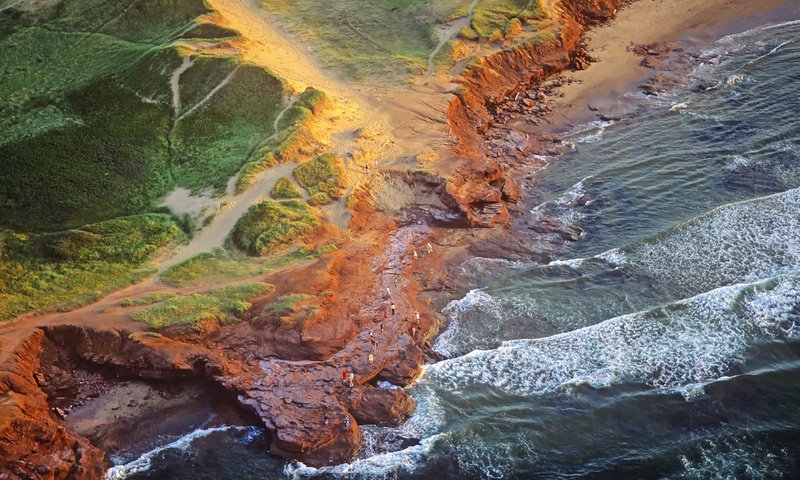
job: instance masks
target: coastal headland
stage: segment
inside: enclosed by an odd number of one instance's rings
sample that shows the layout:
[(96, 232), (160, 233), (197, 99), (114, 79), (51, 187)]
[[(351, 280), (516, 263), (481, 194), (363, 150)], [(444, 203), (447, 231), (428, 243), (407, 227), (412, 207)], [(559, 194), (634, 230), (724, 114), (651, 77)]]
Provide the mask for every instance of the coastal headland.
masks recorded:
[[(4, 272), (22, 280), (31, 264), (51, 272), (23, 285), (7, 281), (0, 325), (0, 478), (102, 479), (111, 465), (109, 454), (148, 444), (156, 435), (180, 432), (210, 417), (219, 425), (255, 425), (269, 432), (270, 453), (315, 467), (348, 462), (363, 446), (360, 424), (398, 424), (415, 409), (414, 400), (404, 390), (437, 355), (429, 347), (442, 326), (441, 306), (460, 291), (451, 271), (472, 255), (511, 258), (538, 255), (514, 236), (520, 229), (576, 241), (583, 233), (543, 219), (528, 223), (518, 204), (524, 192), (522, 171), (536, 170), (536, 154), (559, 152), (559, 133), (575, 123), (630, 115), (622, 94), (638, 87), (653, 95), (677, 81), (691, 62), (691, 49), (734, 27), (779, 13), (787, 1), (713, 0), (688, 9), (678, 0), (540, 0), (509, 11), (478, 1), (437, 15), (434, 42), (398, 55), (392, 34), (384, 38), (346, 22), (347, 38), (304, 10), (253, 0), (209, 0), (187, 13), (192, 22), (166, 34), (147, 23), (148, 42), (169, 38), (169, 49), (152, 47), (130, 54), (133, 67), (80, 83), (80, 88), (128, 92), (148, 124), (159, 124), (159, 140), (145, 146), (136, 141), (122, 145), (165, 157), (173, 170), (146, 194), (159, 199), (163, 212), (119, 204), (122, 197), (81, 204), (78, 200), (44, 220), (44, 200), (5, 189)], [(37, 1), (0, 3), (0, 13), (25, 23), (25, 28), (62, 27), (57, 12), (39, 17)], [(70, 105), (86, 117), (59, 117), (58, 122), (86, 125), (94, 111), (87, 98), (68, 92)], [(51, 110), (22, 111), (42, 95), (38, 90), (18, 106), (4, 106), (20, 122)], [(20, 155), (28, 137), (7, 137), (0, 144), (7, 155)], [(81, 26), (102, 38), (127, 11), (101, 25)], [(67, 288), (68, 278), (98, 283), (87, 291)], [(371, 47), (373, 55), (343, 49), (350, 41)], [(260, 110), (240, 122), (230, 119), (250, 108)], [(91, 271), (64, 265), (95, 263)], [(214, 163), (238, 151), (238, 160)], [(110, 121), (136, 120), (121, 113)], [(29, 218), (53, 222), (47, 229)], [(153, 83), (131, 84), (152, 75)], [(97, 260), (113, 253), (116, 261)]]

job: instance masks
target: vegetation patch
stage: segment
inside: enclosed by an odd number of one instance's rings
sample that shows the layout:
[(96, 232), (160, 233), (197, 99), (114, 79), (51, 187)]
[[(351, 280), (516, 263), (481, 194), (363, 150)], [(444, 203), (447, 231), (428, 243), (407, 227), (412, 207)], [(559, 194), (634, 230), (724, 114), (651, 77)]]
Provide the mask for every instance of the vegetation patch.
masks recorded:
[[(198, 59), (199, 64), (213, 64), (205, 68), (215, 68), (228, 72), (216, 85), (207, 85), (202, 81), (207, 77), (202, 75), (196, 80), (201, 84), (196, 88), (205, 94), (198, 101), (187, 104), (187, 109), (180, 117), (172, 132), (171, 142), (174, 159), (173, 172), (177, 184), (197, 193), (210, 186), (218, 193), (223, 193), (228, 179), (242, 167), (254, 149), (273, 134), (273, 124), (284, 103), (283, 93), (284, 88), (281, 82), (261, 68), (224, 59)], [(192, 72), (198, 65), (193, 65), (186, 73)]]
[(438, 22), (465, 12), (470, 0), (377, 0), (342, 0), (326, 3), (323, 9), (318, 2), (310, 0), (261, 0), (263, 4), (278, 15), (283, 24), (301, 38), (309, 38), (321, 52), (318, 57), (327, 62), (327, 66), (337, 70), (350, 79), (359, 80), (371, 77), (398, 80), (425, 70), (428, 56), (436, 47), (435, 29)]
[(250, 278), (270, 272), (296, 262), (311, 260), (335, 250), (337, 245), (331, 243), (315, 248), (302, 246), (295, 250), (279, 257), (266, 259), (246, 257), (240, 258), (221, 249), (216, 249), (212, 252), (203, 253), (175, 266), (171, 267), (161, 274), (161, 280), (169, 285), (176, 287), (212, 283), (212, 282)]
[(126, 299), (121, 302), (121, 306), (125, 307), (132, 306), (153, 305), (151, 304), (159, 303), (177, 296), (174, 292), (163, 291), (161, 292), (155, 292), (138, 297)]
[(236, 193), (240, 193), (247, 189), (255, 179), (256, 175), (279, 162), (289, 160), (301, 155), (314, 155), (318, 147), (317, 142), (308, 130), (309, 124), (313, 119), (327, 104), (327, 98), (324, 93), (309, 86), (282, 114), (277, 123), (277, 132), (266, 141), (258, 145), (243, 168), (236, 182)]
[[(480, 37), (492, 40), (508, 38), (515, 36), (521, 31), (522, 24), (543, 18), (544, 14), (539, 1), (519, 0), (483, 0), (478, 4), (473, 13), (471, 27)], [(470, 38), (466, 36), (462, 38)]]
[(289, 295), (285, 295), (280, 297), (270, 304), (269, 309), (271, 313), (277, 317), (283, 317), (298, 312), (298, 306), (302, 303), (310, 299), (315, 298), (311, 295), (305, 294), (291, 294)]
[(266, 255), (278, 247), (288, 244), (319, 226), (319, 220), (311, 209), (305, 203), (295, 200), (290, 200), (281, 202), (269, 200), (254, 205), (237, 221), (232, 233), (232, 240), (235, 246), (251, 255)]
[(178, 82), (179, 102), (174, 102), (170, 79), (184, 62), (173, 42), (186, 35), (208, 38), (229, 37), (232, 32), (196, 20), (211, 11), (202, 0), (154, 0), (146, 2), (111, 2), (107, 0), (62, 0), (49, 7), (29, 9), (26, 2), (11, 2), (0, 15), (0, 225), (22, 230), (61, 230), (120, 216), (147, 212), (177, 184), (196, 192), (209, 188), (221, 193), (229, 177), (238, 171), (255, 148), (273, 135), (274, 121), (285, 105), (285, 86), (263, 69), (219, 57), (197, 57), (181, 75)]
[(302, 194), (293, 181), (288, 177), (281, 177), (274, 186), (270, 194), (275, 199), (289, 199), (302, 197)]
[(275, 288), (269, 284), (256, 282), (236, 285), (209, 290), (185, 296), (178, 296), (130, 315), (132, 319), (146, 324), (152, 329), (161, 329), (185, 326), (197, 332), (205, 331), (211, 325), (224, 325), (236, 322), (241, 319), (243, 314), (252, 306), (249, 300), (257, 296), (263, 295)]
[(245, 258), (236, 259), (231, 257), (222, 249), (216, 249), (212, 252), (203, 253), (189, 259), (184, 262), (169, 268), (160, 275), (161, 280), (167, 284), (175, 287), (200, 283), (253, 277), (264, 272), (264, 267), (262, 263), (256, 260)]
[(333, 199), (339, 199), (342, 195), (344, 190), (342, 180), (344, 169), (341, 158), (336, 155), (328, 153), (315, 158), (300, 165), (293, 170), (293, 174), (298, 183), (306, 189), (312, 196), (323, 192)]
[(0, 244), (0, 320), (9, 319), (26, 312), (48, 310), (68, 310), (93, 301), (106, 294), (135, 282), (150, 272), (144, 266), (157, 250), (173, 242), (185, 240), (185, 236), (171, 216), (160, 214), (143, 214), (110, 220), (63, 232), (44, 234), (5, 233)]
[(316, 206), (320, 206), (327, 205), (333, 202), (331, 198), (327, 193), (323, 192), (318, 192), (311, 196), (308, 200), (309, 205)]

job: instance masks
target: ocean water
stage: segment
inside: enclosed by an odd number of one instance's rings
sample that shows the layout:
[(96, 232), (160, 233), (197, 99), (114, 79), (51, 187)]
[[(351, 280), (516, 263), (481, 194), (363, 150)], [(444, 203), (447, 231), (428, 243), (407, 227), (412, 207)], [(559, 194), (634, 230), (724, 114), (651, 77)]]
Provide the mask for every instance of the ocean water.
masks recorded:
[[(266, 456), (264, 434), (255, 429), (229, 428), (200, 431), (111, 470), (107, 478), (162, 479), (316, 478), (481, 479), (485, 478), (654, 479), (800, 479), (800, 107), (800, 22), (785, 22), (727, 36), (705, 50), (686, 87), (657, 98), (632, 97), (641, 107), (635, 119), (582, 126), (566, 137), (573, 150), (539, 171), (526, 201), (531, 218), (546, 216), (587, 231), (577, 243), (531, 234), (531, 247), (551, 253), (557, 259), (549, 263), (475, 258), (463, 266), (463, 279), (473, 290), (442, 310), (450, 322), (433, 347), (447, 359), (430, 365), (410, 391), (419, 405), (413, 416), (398, 428), (364, 427), (367, 446), (357, 460), (345, 465), (316, 469)], [(399, 437), (420, 439), (416, 445), (402, 448)]]

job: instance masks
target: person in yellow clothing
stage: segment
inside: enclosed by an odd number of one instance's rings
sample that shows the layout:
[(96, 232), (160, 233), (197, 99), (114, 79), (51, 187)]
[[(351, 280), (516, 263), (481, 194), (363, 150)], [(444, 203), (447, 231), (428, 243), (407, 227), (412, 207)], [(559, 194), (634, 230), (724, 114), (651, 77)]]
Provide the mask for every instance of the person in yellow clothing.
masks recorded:
[(372, 353), (369, 354), (369, 359), (370, 365), (373, 365), (374, 363), (374, 357)]

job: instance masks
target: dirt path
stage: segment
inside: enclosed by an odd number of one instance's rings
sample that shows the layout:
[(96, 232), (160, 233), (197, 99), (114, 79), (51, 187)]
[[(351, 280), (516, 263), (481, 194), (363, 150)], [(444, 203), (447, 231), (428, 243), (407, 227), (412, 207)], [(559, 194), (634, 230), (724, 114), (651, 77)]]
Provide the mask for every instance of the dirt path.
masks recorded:
[(473, 0), (469, 6), (466, 16), (453, 21), (448, 25), (444, 25), (436, 32), (439, 38), (439, 42), (435, 48), (428, 57), (428, 66), (426, 74), (423, 81), (427, 83), (435, 71), (435, 67), (434, 63), (436, 57), (441, 50), (463, 27), (467, 27), (471, 24), (474, 10), (481, 0)]
[[(270, 192), (280, 177), (291, 175), (292, 170), (300, 163), (292, 162), (278, 165), (267, 170), (259, 175), (251, 186), (241, 194), (231, 196), (227, 195), (221, 198), (215, 215), (210, 224), (197, 231), (188, 245), (184, 245), (178, 248), (173, 256), (160, 263), (158, 269), (159, 273), (167, 269), (199, 254), (223, 247), (224, 243), (237, 221), (253, 204), (270, 199)], [(234, 176), (231, 183), (236, 181)]]

